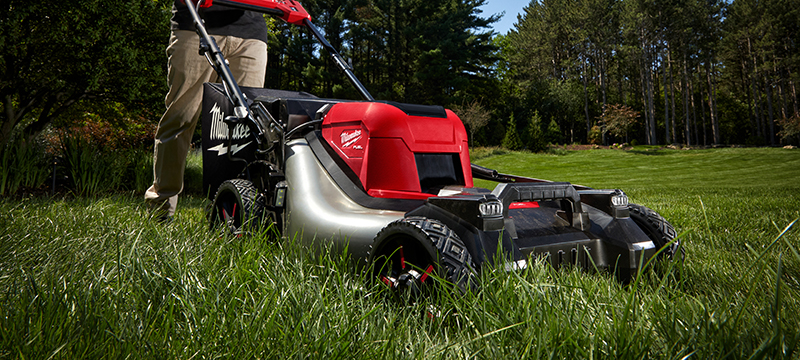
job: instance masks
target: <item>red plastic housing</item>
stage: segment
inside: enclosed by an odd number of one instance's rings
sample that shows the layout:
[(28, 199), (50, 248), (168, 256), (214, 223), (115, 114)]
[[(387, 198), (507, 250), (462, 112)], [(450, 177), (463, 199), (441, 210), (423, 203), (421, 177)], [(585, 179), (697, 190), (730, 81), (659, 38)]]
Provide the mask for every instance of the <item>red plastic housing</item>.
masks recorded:
[[(288, 23), (304, 26), (306, 20), (311, 21), (311, 17), (298, 1), (290, 0), (214, 0), (215, 3), (232, 6), (238, 5), (242, 5), (256, 11), (267, 13), (278, 16)], [(212, 0), (206, 0), (206, 3), (200, 6), (206, 7), (211, 5)]]
[(467, 187), (473, 186), (466, 131), (460, 119), (450, 110), (445, 110), (446, 117), (434, 117), (409, 115), (399, 108), (390, 104), (377, 102), (345, 102), (334, 105), (324, 118), (322, 126), (322, 136), (359, 178), (364, 188), (370, 196), (384, 198), (425, 199), (436, 194), (423, 193), (415, 154), (451, 154), (459, 176), (463, 176), (463, 185)]

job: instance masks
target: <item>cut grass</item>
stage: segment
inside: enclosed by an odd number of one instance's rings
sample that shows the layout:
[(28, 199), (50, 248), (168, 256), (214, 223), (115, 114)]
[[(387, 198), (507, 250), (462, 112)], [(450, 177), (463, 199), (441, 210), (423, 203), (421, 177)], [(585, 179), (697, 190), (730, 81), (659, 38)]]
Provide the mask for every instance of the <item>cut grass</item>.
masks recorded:
[(54, 200), (42, 197), (0, 201), (0, 358), (471, 358), (746, 358), (797, 358), (800, 335), (795, 315), (800, 313), (800, 261), (797, 225), (782, 233), (800, 214), (800, 152), (780, 149), (723, 149), (696, 151), (623, 152), (611, 150), (572, 152), (557, 156), (516, 153), (489, 155), (477, 162), (504, 172), (626, 190), (634, 201), (655, 209), (676, 225), (688, 250), (685, 264), (660, 264), (626, 288), (608, 275), (568, 269), (557, 271), (538, 263), (516, 273), (488, 269), (481, 274), (481, 292), (464, 296), (450, 293), (412, 305), (395, 302), (382, 287), (353, 269), (349, 260), (330, 252), (312, 253), (290, 241), (276, 242), (260, 237), (222, 237), (207, 229), (202, 198), (183, 197), (175, 222), (165, 226), (148, 220), (139, 196), (117, 195), (101, 199)]

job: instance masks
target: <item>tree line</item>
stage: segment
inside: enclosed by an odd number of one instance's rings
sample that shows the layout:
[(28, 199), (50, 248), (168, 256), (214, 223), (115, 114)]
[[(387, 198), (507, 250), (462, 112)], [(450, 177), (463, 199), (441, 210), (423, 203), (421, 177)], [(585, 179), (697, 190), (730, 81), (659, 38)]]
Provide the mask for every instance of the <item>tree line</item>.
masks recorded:
[(800, 65), (798, 49), (800, 15), (797, 0), (735, 0), (729, 3), (713, 0), (644, 1), (640, 0), (542, 0), (532, 2), (521, 15), (515, 28), (502, 38), (507, 77), (524, 105), (517, 110), (527, 116), (537, 110), (558, 121), (564, 135), (578, 141), (591, 140), (593, 127), (598, 126), (606, 141), (624, 142), (621, 136), (604, 131), (615, 125), (613, 111), (622, 107), (635, 111), (628, 135), (648, 144), (679, 143), (693, 145), (730, 144), (777, 145), (784, 134), (784, 141), (791, 140), (791, 127), (798, 122), (798, 105), (796, 87)]
[[(716, 144), (774, 145), (799, 141), (800, 123), (796, 86), (800, 69), (800, 54), (797, 50), (800, 33), (800, 0), (659, 0), (533, 0), (507, 34), (496, 34), (491, 28), (501, 14), (485, 14), (480, 10), (486, 0), (307, 0), (302, 2), (333, 46), (338, 48), (376, 99), (450, 106), (464, 119), (473, 144), (539, 150), (549, 143), (619, 143), (711, 145)], [(53, 122), (71, 122), (87, 112), (109, 112), (121, 117), (147, 117), (156, 122), (164, 106), (166, 61), (163, 50), (167, 42), (171, 0), (133, 0), (126, 2), (82, 0), (63, 5), (8, 0), (0, 16), (0, 107), (0, 145), (16, 134), (33, 137)], [(322, 97), (358, 98), (357, 92), (349, 85), (328, 56), (304, 29), (268, 18), (270, 33), (267, 87), (310, 92)]]

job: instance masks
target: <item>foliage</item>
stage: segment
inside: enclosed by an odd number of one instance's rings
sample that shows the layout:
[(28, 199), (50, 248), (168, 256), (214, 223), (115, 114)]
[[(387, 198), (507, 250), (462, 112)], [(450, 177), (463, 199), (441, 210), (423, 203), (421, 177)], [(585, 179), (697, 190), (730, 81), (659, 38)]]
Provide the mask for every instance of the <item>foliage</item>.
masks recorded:
[(545, 122), (555, 119), (565, 134), (580, 140), (587, 139), (594, 122), (609, 104), (620, 104), (640, 113), (643, 121), (632, 124), (628, 130), (628, 137), (650, 144), (659, 142), (695, 144), (720, 143), (742, 143), (752, 136), (762, 137), (767, 144), (774, 144), (778, 128), (773, 126), (774, 120), (794, 116), (798, 102), (794, 88), (800, 79), (798, 43), (800, 9), (793, 1), (769, 0), (647, 2), (635, 0), (584, 0), (578, 1), (544, 0), (531, 2), (524, 10), (514, 28), (500, 39), (502, 60), (498, 67), (503, 83), (505, 105), (497, 116), (538, 110)]
[[(112, 152), (130, 149), (146, 149), (151, 150), (156, 129), (156, 125), (143, 117), (123, 117), (126, 112), (114, 114), (89, 112), (82, 106), (86, 104), (78, 104), (67, 112), (67, 120), (56, 122), (51, 131), (44, 133), (44, 140), (54, 152), (62, 146), (60, 142), (65, 136), (79, 138), (84, 142), (104, 152)], [(71, 111), (78, 110), (77, 114)]]
[(781, 126), (781, 130), (778, 134), (784, 142), (789, 142), (800, 137), (800, 114), (796, 114), (796, 115), (790, 118), (783, 118), (778, 120), (779, 125)]
[(520, 150), (524, 148), (524, 144), (520, 138), (517, 128), (516, 121), (512, 115), (508, 122), (508, 126), (506, 130), (506, 134), (502, 142), (502, 147), (509, 150)]
[[(131, 118), (113, 119), (128, 113), (121, 109), (93, 113), (87, 111), (96, 109), (87, 109), (82, 102), (66, 112), (72, 121), (58, 121), (52, 130), (44, 134), (48, 152), (63, 159), (61, 164), (71, 182), (70, 187), (79, 195), (95, 195), (113, 190), (126, 189), (135, 189), (142, 192), (152, 184), (152, 143), (155, 130), (155, 125), (142, 118)], [(143, 184), (149, 181), (145, 188)]]
[(542, 120), (537, 110), (535, 111), (529, 122), (527, 129), (527, 137), (526, 146), (529, 151), (536, 152), (541, 152), (547, 150), (549, 143), (548, 143), (544, 132), (542, 129)]
[(616, 104), (608, 104), (604, 112), (602, 118), (605, 124), (606, 130), (614, 136), (620, 139), (627, 139), (628, 132), (632, 126), (638, 123), (640, 113), (627, 106)]
[(474, 162), (474, 161), (485, 158), (493, 156), (502, 155), (509, 153), (509, 151), (503, 148), (499, 147), (477, 147), (470, 149), (470, 160)]
[[(15, 195), (30, 193), (40, 193), (50, 175), (56, 175), (56, 188), (59, 193), (68, 190), (82, 196), (94, 196), (113, 191), (132, 190), (141, 195), (153, 182), (152, 124), (128, 119), (128, 127), (123, 129), (90, 116), (81, 123), (67, 127), (50, 129), (34, 143), (16, 139), (0, 157), (0, 195)], [(199, 151), (191, 151), (187, 158), (184, 183), (184, 193), (198, 194), (202, 193), (202, 157)], [(56, 164), (54, 171), (53, 160)]]
[(67, 133), (61, 140), (63, 154), (66, 161), (66, 165), (75, 190), (78, 195), (90, 195), (114, 189), (120, 185), (124, 172), (124, 168), (128, 165), (125, 156), (103, 152), (79, 136), (74, 136)]
[(30, 190), (34, 190), (44, 185), (48, 177), (51, 173), (52, 165), (52, 158), (43, 152), (41, 144), (39, 144), (17, 138), (17, 139), (9, 143), (6, 150), (0, 153), (0, 195), (5, 196), (16, 193), (22, 189)]
[(490, 120), (490, 111), (484, 107), (477, 100), (469, 103), (458, 106), (454, 106), (452, 110), (461, 120), (466, 126), (470, 133), (470, 146), (475, 146), (474, 142), (475, 132), (484, 127)]
[(594, 144), (598, 145), (602, 143), (603, 133), (602, 134), (602, 130), (599, 125), (594, 125), (590, 130), (588, 137), (588, 140), (590, 144)]
[[(443, 105), (467, 103), (486, 96), (498, 83), (491, 78), (495, 51), (489, 26), (496, 21), (496, 17), (481, 18), (479, 9), (486, 1), (480, 0), (431, 2), (419, 0), (406, 1), (382, 0), (371, 1), (309, 0), (302, 4), (313, 16), (315, 24), (323, 30), (328, 41), (350, 61), (356, 74), (376, 99)], [(315, 51), (320, 48), (298, 27), (279, 23), (270, 39), (270, 65), (268, 69), (267, 83), (272, 87), (310, 92), (327, 97), (357, 98), (358, 94), (343, 76), (325, 51)]]
[(545, 138), (548, 143), (553, 144), (557, 144), (562, 142), (563, 138), (561, 130), (558, 123), (552, 118), (549, 123), (545, 132)]
[(142, 108), (161, 106), (166, 83), (164, 68), (163, 49), (167, 41), (170, 0), (136, 0), (128, 2), (111, 2), (96, 0), (83, 0), (75, 2), (44, 2), (11, 0), (5, 2), (0, 13), (0, 104), (0, 147), (6, 143), (14, 130), (29, 138), (37, 134), (79, 101), (101, 105), (109, 99), (123, 102)]

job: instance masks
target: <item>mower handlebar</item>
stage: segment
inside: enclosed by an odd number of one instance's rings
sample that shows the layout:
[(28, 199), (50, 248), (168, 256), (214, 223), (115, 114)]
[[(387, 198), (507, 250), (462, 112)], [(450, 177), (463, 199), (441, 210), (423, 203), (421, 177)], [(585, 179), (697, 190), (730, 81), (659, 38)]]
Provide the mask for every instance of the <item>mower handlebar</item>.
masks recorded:
[[(214, 3), (231, 7), (263, 13), (278, 17), (289, 23), (301, 26), (305, 26), (307, 21), (311, 22), (311, 17), (298, 1), (291, 0), (213, 0)], [(212, 0), (203, 0), (211, 4)]]
[(217, 4), (235, 8), (263, 13), (278, 17), (289, 23), (300, 26), (304, 26), (309, 29), (312, 34), (330, 54), (333, 58), (335, 63), (345, 74), (347, 78), (365, 100), (370, 101), (375, 100), (363, 84), (358, 80), (348, 63), (344, 60), (335, 48), (327, 41), (319, 30), (312, 22), (310, 16), (298, 1), (292, 0), (198, 0), (203, 1), (200, 6), (208, 6), (212, 1)]

